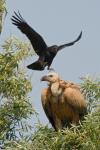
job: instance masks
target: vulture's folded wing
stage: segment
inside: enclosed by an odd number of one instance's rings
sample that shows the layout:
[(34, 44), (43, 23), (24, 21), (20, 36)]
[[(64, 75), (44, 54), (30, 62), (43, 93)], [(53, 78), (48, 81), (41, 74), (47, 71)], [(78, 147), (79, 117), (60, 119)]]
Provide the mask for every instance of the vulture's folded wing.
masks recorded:
[(49, 95), (48, 89), (43, 89), (41, 93), (41, 99), (43, 108), (46, 115), (53, 127), (56, 129), (55, 125), (54, 120), (51, 109), (49, 108), (51, 108), (48, 98), (48, 93)]
[(41, 36), (33, 29), (32, 29), (22, 17), (18, 11), (18, 15), (15, 11), (14, 13), (16, 14), (11, 18), (13, 24), (17, 26), (21, 31), (23, 33), (28, 37), (34, 49), (38, 56), (39, 55), (40, 56), (43, 51), (45, 51), (47, 47), (46, 43), (45, 42)]
[(64, 95), (65, 103), (69, 104), (69, 106), (71, 106), (75, 111), (79, 112), (80, 115), (84, 114), (82, 115), (86, 114), (87, 111), (86, 102), (83, 96), (80, 91), (80, 90), (74, 88), (68, 87), (70, 88), (66, 88), (63, 94), (64, 94), (63, 97)]

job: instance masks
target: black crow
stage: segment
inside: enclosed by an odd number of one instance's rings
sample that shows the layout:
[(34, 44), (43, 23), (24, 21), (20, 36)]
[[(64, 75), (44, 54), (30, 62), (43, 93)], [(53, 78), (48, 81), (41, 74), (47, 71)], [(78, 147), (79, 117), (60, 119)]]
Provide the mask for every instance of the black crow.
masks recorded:
[(82, 35), (82, 30), (81, 32), (77, 39), (69, 43), (65, 44), (59, 46), (55, 45), (48, 47), (44, 40), (42, 36), (35, 31), (35, 30), (31, 28), (23, 18), (19, 12), (18, 13), (14, 12), (15, 15), (11, 18), (13, 24), (17, 26), (21, 31), (23, 33), (27, 36), (30, 41), (32, 45), (34, 50), (39, 57), (39, 59), (35, 62), (27, 66), (29, 69), (36, 70), (44, 70), (47, 65), (49, 67), (46, 69), (50, 69), (50, 67), (54, 58), (59, 50), (60, 50), (66, 47), (74, 45), (75, 43), (81, 39)]

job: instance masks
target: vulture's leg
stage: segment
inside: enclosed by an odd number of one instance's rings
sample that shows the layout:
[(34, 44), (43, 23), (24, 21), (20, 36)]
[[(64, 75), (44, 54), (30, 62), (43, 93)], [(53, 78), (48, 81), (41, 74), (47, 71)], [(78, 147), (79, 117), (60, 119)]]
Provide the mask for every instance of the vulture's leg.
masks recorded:
[(62, 127), (62, 123), (60, 119), (55, 116), (54, 118), (56, 119), (54, 119), (55, 125), (55, 130), (58, 131), (58, 129), (62, 129), (63, 125)]
[(72, 124), (77, 125), (78, 124), (80, 119), (79, 118), (79, 113), (78, 115), (76, 111), (75, 113), (72, 120)]

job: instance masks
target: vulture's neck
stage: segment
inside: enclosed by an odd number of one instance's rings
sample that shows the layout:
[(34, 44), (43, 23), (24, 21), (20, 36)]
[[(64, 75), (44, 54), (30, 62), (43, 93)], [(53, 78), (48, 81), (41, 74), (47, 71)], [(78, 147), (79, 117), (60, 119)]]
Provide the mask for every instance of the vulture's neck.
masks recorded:
[(60, 95), (62, 92), (62, 88), (60, 86), (59, 81), (57, 81), (55, 82), (50, 84), (50, 88), (52, 95), (56, 97)]

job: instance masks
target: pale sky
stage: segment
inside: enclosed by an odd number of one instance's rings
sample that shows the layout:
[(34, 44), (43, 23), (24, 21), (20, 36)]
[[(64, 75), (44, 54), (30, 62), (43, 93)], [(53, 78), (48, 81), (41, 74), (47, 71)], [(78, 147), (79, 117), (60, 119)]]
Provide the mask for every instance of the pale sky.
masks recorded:
[[(8, 12), (3, 30), (0, 41), (1, 43), (7, 38), (12, 35), (19, 37), (21, 39), (25, 38), (24, 34), (23, 34), (12, 24), (10, 19), (14, 12), (19, 10), (24, 19), (38, 32), (43, 36), (48, 45), (58, 44), (59, 45), (65, 43), (70, 42), (77, 38), (81, 30), (83, 31), (83, 35), (81, 40), (73, 46), (66, 48), (59, 52), (53, 62), (52, 67), (60, 74), (61, 78), (66, 80), (70, 80), (74, 82), (79, 83), (80, 81), (79, 77), (89, 74), (95, 76), (100, 75), (100, 19), (100, 0), (7, 0), (7, 8)], [(40, 94), (41, 96), (41, 89), (47, 85), (40, 82), (40, 78), (48, 71), (35, 71), (29, 70), (27, 74), (32, 75), (32, 81), (33, 89), (30, 95), (33, 102), (33, 105), (39, 114), (39, 117), (42, 123), (46, 124), (48, 121), (46, 118), (41, 105)], [(27, 61), (27, 65), (28, 65), (38, 58), (34, 55), (28, 63)]]

